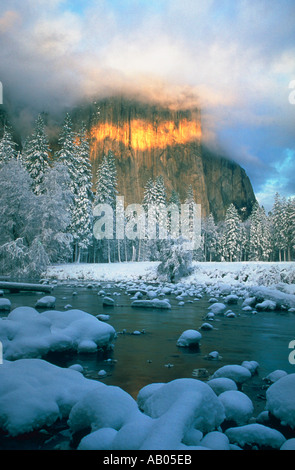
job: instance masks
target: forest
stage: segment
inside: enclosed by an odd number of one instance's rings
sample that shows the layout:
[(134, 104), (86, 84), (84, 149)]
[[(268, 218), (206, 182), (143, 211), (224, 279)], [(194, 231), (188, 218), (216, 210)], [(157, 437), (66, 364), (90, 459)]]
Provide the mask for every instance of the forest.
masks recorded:
[[(107, 204), (115, 209), (118, 185), (115, 156), (111, 152), (103, 156), (97, 171), (94, 187), (90, 156), (90, 146), (86, 128), (83, 124), (78, 132), (74, 132), (71, 116), (66, 114), (59, 136), (58, 148), (55, 152), (51, 150), (44, 120), (40, 114), (36, 120), (33, 132), (25, 141), (20, 152), (13, 139), (11, 127), (6, 123), (0, 143), (0, 188), (1, 200), (0, 213), (2, 229), (0, 235), (0, 275), (12, 278), (38, 278), (46, 269), (48, 265), (72, 262), (97, 263), (109, 263), (135, 261), (165, 261), (173, 245), (182, 246), (184, 240), (169, 237), (169, 221), (167, 226), (168, 238), (164, 240), (159, 237), (152, 239), (136, 237), (116, 238), (115, 223), (113, 236), (97, 239), (92, 232), (97, 219), (94, 209), (98, 204)], [(294, 258), (295, 242), (295, 198), (284, 198), (277, 192), (274, 196), (273, 206), (269, 214), (257, 201), (253, 206), (251, 215), (245, 220), (242, 210), (230, 203), (223, 221), (215, 221), (212, 214), (201, 219), (201, 246), (190, 255), (197, 261), (290, 261)], [(188, 186), (185, 200), (181, 201), (175, 189), (167, 195), (164, 177), (159, 175), (154, 179), (150, 178), (143, 189), (143, 200), (139, 202), (146, 213), (151, 205), (157, 208), (173, 204), (181, 208), (182, 203), (194, 207), (194, 187)], [(160, 224), (160, 211), (156, 211), (154, 221), (156, 227)], [(127, 216), (125, 223), (130, 222)]]

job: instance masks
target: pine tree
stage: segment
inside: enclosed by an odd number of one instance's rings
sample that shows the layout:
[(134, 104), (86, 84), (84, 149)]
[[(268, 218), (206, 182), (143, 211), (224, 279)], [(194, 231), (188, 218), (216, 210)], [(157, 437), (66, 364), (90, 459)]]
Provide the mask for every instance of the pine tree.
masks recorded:
[(274, 245), (274, 249), (278, 251), (279, 261), (282, 261), (282, 252), (284, 252), (285, 257), (288, 243), (287, 238), (287, 232), (288, 230), (287, 225), (287, 221), (286, 200), (282, 199), (278, 192), (275, 195), (274, 203), (272, 211), (273, 238)]
[(50, 167), (49, 158), (50, 151), (48, 139), (46, 135), (44, 122), (40, 114), (35, 123), (35, 128), (31, 138), (26, 140), (23, 152), (22, 159), (23, 163), (25, 166), (32, 179), (32, 188), (35, 194), (40, 195), (42, 184), (45, 176)]
[[(114, 156), (110, 151), (108, 156), (104, 156), (97, 170), (96, 193), (94, 200), (94, 207), (100, 204), (108, 204), (113, 210), (113, 215), (115, 218), (115, 212), (114, 210), (116, 202), (117, 188), (117, 175)], [(105, 240), (99, 240), (97, 244), (101, 251), (104, 256), (105, 246), (107, 246), (107, 258), (109, 263), (111, 260), (111, 243), (109, 239)]]
[(78, 178), (79, 158), (77, 148), (77, 143), (75, 134), (72, 128), (72, 121), (70, 116), (67, 112), (60, 135), (59, 140), (60, 150), (56, 153), (55, 157), (59, 162), (63, 164), (67, 167), (70, 179), (69, 187), (73, 194), (77, 194), (79, 183)]
[(90, 245), (92, 241), (93, 218), (92, 213), (92, 176), (90, 160), (90, 152), (86, 129), (84, 124), (76, 137), (76, 146), (77, 172), (71, 222), (70, 231), (73, 237), (74, 243), (74, 261), (79, 262), (81, 255), (81, 250), (86, 250)]
[(1, 166), (17, 156), (16, 147), (16, 143), (13, 141), (12, 132), (9, 126), (5, 124), (3, 135), (1, 140), (0, 141), (0, 166)]
[(180, 198), (178, 192), (176, 190), (172, 189), (171, 196), (169, 200), (169, 204), (174, 204), (180, 208), (181, 204)]
[(295, 250), (295, 199), (294, 197), (290, 197), (287, 201), (286, 213), (287, 217), (287, 236), (288, 256), (288, 260), (291, 261), (292, 257), (292, 251)]
[(216, 225), (212, 213), (210, 213), (207, 219), (204, 224), (204, 242), (205, 256), (205, 260), (207, 257), (207, 253), (209, 253), (209, 259), (210, 263), (212, 261), (212, 257), (216, 254), (217, 250), (218, 234)]
[(224, 223), (223, 244), (223, 256), (231, 262), (239, 259), (240, 251), (240, 227), (241, 221), (239, 215), (235, 206), (231, 203), (228, 209), (227, 209)]

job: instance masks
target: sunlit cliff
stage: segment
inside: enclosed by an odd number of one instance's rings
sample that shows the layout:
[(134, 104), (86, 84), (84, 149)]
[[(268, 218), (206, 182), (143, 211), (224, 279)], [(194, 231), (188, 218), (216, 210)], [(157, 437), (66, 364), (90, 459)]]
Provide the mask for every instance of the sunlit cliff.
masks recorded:
[(159, 125), (139, 119), (133, 119), (128, 122), (125, 122), (120, 125), (116, 125), (113, 123), (99, 123), (91, 128), (90, 137), (99, 142), (104, 141), (106, 138), (122, 142), (127, 147), (132, 147), (133, 149), (142, 151), (150, 149), (164, 149), (168, 146), (180, 144), (185, 144), (194, 140), (200, 141), (201, 137), (201, 122), (191, 121), (187, 119), (183, 119), (176, 123), (173, 120), (160, 122)]

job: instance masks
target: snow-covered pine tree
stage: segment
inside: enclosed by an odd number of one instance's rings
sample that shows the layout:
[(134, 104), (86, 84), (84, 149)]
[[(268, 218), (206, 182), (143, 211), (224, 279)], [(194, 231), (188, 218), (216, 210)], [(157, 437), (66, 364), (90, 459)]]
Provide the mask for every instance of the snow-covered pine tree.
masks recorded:
[(290, 197), (287, 201), (287, 206), (286, 210), (287, 216), (287, 236), (288, 256), (288, 260), (291, 261), (292, 259), (292, 252), (294, 252), (295, 248), (295, 199), (294, 197)]
[(263, 207), (260, 207), (258, 203), (256, 202), (253, 207), (251, 215), (249, 219), (250, 223), (249, 232), (249, 256), (250, 260), (255, 261), (260, 261), (258, 260), (266, 261), (268, 260), (271, 252), (271, 237), (269, 221), (267, 216)]
[(287, 230), (288, 232), (287, 223), (287, 218), (286, 203), (285, 199), (280, 196), (278, 192), (275, 195), (273, 208), (272, 209), (272, 220), (273, 236), (274, 248), (278, 253), (279, 261), (282, 261), (282, 252), (284, 253), (284, 257), (286, 260), (286, 252), (288, 243), (287, 236)]
[(205, 256), (205, 260), (207, 260), (207, 256), (209, 253), (209, 261), (211, 262), (213, 258), (217, 251), (217, 247), (218, 237), (217, 227), (215, 223), (214, 218), (212, 213), (210, 213), (208, 217), (204, 222), (204, 230), (203, 228), (204, 236), (204, 244)]
[(181, 203), (180, 198), (178, 192), (174, 189), (172, 189), (171, 195), (169, 200), (169, 204), (174, 204), (178, 206), (180, 209)]
[(92, 176), (90, 160), (90, 151), (86, 128), (83, 124), (80, 131), (76, 136), (76, 153), (77, 165), (76, 170), (77, 172), (74, 197), (73, 202), (72, 217), (70, 231), (73, 237), (74, 245), (74, 261), (79, 263), (81, 256), (81, 250), (87, 250), (92, 242), (92, 233), (93, 225), (92, 204), (93, 196), (91, 188), (92, 186)]
[[(115, 216), (115, 209), (117, 190), (117, 175), (114, 156), (110, 151), (108, 155), (103, 157), (102, 161), (99, 166), (97, 171), (96, 192), (94, 200), (94, 207), (100, 204), (107, 204), (112, 207), (114, 218)], [(109, 239), (98, 240), (96, 244), (101, 252), (102, 258), (104, 258), (105, 248), (107, 246), (107, 258), (109, 263), (111, 260), (111, 245), (113, 245)], [(115, 235), (113, 231), (113, 236)]]
[(10, 161), (11, 159), (16, 158), (17, 154), (16, 148), (16, 144), (13, 139), (11, 127), (6, 124), (5, 124), (2, 138), (0, 141), (0, 166)]
[(45, 130), (45, 125), (42, 116), (39, 115), (35, 123), (35, 128), (33, 133), (30, 138), (26, 140), (22, 155), (22, 161), (26, 168), (32, 179), (32, 189), (37, 196), (41, 193), (42, 184), (45, 176), (50, 167), (50, 157), (49, 142)]
[(73, 194), (77, 193), (77, 189), (79, 185), (78, 177), (79, 159), (77, 149), (76, 136), (74, 132), (71, 117), (68, 112), (65, 117), (62, 129), (58, 141), (60, 146), (60, 150), (55, 154), (55, 159), (66, 166), (70, 177), (69, 188)]
[(233, 203), (231, 203), (227, 210), (224, 223), (223, 244), (223, 254), (226, 260), (228, 260), (231, 262), (239, 259), (240, 253), (240, 227), (241, 221), (237, 210)]

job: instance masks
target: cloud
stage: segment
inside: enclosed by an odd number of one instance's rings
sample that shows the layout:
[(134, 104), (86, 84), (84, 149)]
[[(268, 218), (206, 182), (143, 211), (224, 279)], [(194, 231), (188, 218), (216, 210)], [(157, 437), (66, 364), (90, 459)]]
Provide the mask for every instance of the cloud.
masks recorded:
[(261, 190), (264, 181), (261, 174), (261, 168), (271, 172), (275, 161), (280, 161), (283, 149), (295, 147), (293, 126), (295, 107), (289, 104), (289, 82), (295, 79), (294, 0), (240, 0), (234, 1), (202, 0), (122, 1), (91, 0), (85, 1), (3, 0), (0, 5), (1, 77), (4, 87), (4, 98), (28, 118), (28, 111), (23, 112), (23, 108), (30, 108), (32, 116), (41, 110), (57, 112), (76, 103), (82, 98), (104, 97), (110, 94), (121, 92), (171, 105), (188, 107), (201, 106), (206, 143), (216, 147), (224, 146), (225, 150), (244, 167), (250, 175), (257, 191)]

